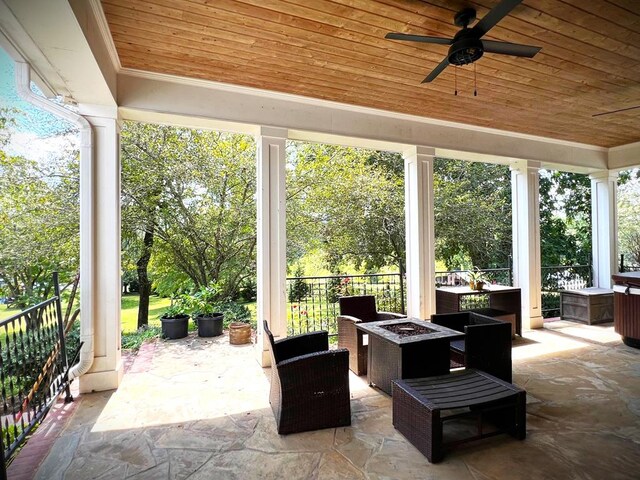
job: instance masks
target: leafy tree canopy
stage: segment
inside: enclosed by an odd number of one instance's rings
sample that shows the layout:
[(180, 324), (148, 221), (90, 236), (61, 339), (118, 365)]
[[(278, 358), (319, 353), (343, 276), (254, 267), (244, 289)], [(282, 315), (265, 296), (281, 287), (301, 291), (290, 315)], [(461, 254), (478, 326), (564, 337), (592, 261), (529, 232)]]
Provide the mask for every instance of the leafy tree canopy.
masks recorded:
[(144, 249), (144, 233), (153, 232), (151, 268), (162, 276), (159, 286), (165, 291), (177, 291), (187, 286), (199, 288), (214, 283), (219, 284), (221, 296), (235, 297), (242, 282), (255, 272), (256, 221), (255, 198), (255, 145), (251, 137), (223, 133), (157, 125), (127, 122), (122, 131), (122, 168), (123, 246), (125, 253), (135, 264)]

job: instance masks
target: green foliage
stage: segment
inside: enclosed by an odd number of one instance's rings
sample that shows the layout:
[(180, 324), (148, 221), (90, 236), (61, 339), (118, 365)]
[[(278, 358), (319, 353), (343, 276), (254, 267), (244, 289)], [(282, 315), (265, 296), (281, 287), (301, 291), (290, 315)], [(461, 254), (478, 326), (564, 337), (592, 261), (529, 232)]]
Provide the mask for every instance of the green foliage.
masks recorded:
[(215, 308), (215, 303), (219, 295), (219, 288), (214, 284), (207, 287), (202, 287), (194, 293), (190, 295), (188, 300), (190, 311), (193, 316), (202, 315), (209, 315), (217, 311)]
[(222, 302), (215, 305), (215, 311), (224, 314), (224, 319), (223, 324), (224, 328), (228, 328), (229, 324), (233, 322), (251, 323), (253, 328), (256, 328), (256, 322), (252, 320), (250, 311), (246, 306), (232, 301), (225, 301), (227, 302)]
[(448, 269), (466, 268), (470, 265), (461, 265), (461, 259), (468, 258), (471, 265), (479, 265), (483, 267), (503, 267), (509, 264), (512, 240), (511, 205), (511, 184), (509, 168), (507, 166), (438, 158), (434, 161), (434, 207), (436, 248), (436, 258), (442, 259)]
[(640, 174), (640, 169), (627, 174), (628, 181), (619, 187), (618, 194), (619, 243), (620, 253), (625, 257), (625, 264), (640, 265), (640, 177), (636, 176), (634, 177), (633, 173)]
[(133, 264), (137, 264), (145, 253), (144, 237), (152, 232), (153, 238), (145, 247), (151, 249), (150, 271), (155, 279), (156, 292), (166, 295), (206, 286), (213, 282), (219, 285), (223, 297), (237, 297), (242, 282), (254, 274), (256, 237), (255, 174), (255, 145), (251, 137), (217, 132), (126, 122), (122, 131), (122, 193), (123, 243), (123, 254)]
[(288, 263), (292, 264), (313, 251), (322, 251), (325, 255), (326, 266), (331, 270), (342, 269), (345, 262), (353, 262), (356, 268), (377, 269), (387, 265), (395, 265), (403, 271), (405, 259), (403, 163), (400, 155), (331, 145), (290, 142), (288, 151), (287, 190), (287, 253)]
[(157, 326), (145, 326), (134, 332), (123, 332), (121, 338), (122, 349), (137, 351), (145, 341), (160, 337), (161, 333), (161, 328)]
[(540, 176), (540, 214), (541, 248), (542, 265), (570, 265), (574, 264), (585, 265), (591, 263), (591, 183), (589, 177), (585, 175), (554, 171), (543, 171)]
[(59, 155), (46, 161), (38, 162), (19, 157), (10, 157), (0, 150), (0, 239), (0, 283), (10, 296), (21, 297), (21, 304), (25, 305), (35, 298), (42, 299), (49, 295), (52, 287), (50, 280), (53, 271), (59, 271), (62, 283), (73, 277), (78, 268), (79, 256), (79, 174), (78, 153), (70, 144)]
[(240, 299), (250, 302), (256, 300), (257, 296), (257, 284), (256, 279), (254, 275), (248, 278), (247, 278), (241, 283), (240, 288)]
[(161, 318), (175, 318), (180, 317), (185, 315), (189, 315), (191, 309), (190, 302), (190, 295), (183, 294), (173, 299), (171, 304), (165, 311), (161, 316)]
[(288, 298), (290, 303), (299, 302), (306, 297), (309, 291), (309, 287), (304, 279), (300, 278), (304, 276), (304, 272), (301, 266), (299, 264), (294, 274), (296, 278), (291, 285), (288, 294)]
[(473, 267), (473, 268), (469, 273), (469, 280), (475, 282), (473, 283), (482, 282), (486, 282), (487, 280), (486, 276), (484, 272), (480, 271), (478, 267)]

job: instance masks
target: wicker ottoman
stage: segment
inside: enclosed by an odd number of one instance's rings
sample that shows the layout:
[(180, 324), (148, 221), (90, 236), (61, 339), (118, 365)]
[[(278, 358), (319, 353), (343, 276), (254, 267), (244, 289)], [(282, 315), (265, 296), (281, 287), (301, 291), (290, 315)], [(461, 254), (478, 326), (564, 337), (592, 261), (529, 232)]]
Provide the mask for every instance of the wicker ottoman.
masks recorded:
[[(446, 375), (414, 379), (398, 380), (393, 381), (393, 425), (401, 433), (432, 463), (436, 463), (443, 459), (444, 450), (448, 447), (502, 433), (508, 433), (520, 440), (526, 438), (526, 392), (518, 387), (478, 370), (470, 369)], [(479, 418), (477, 435), (447, 444), (443, 440), (443, 422), (465, 416), (474, 416)], [(491, 420), (498, 429), (487, 433), (482, 432), (482, 421), (487, 418)], [(441, 415), (444, 410), (454, 410), (445, 416)]]

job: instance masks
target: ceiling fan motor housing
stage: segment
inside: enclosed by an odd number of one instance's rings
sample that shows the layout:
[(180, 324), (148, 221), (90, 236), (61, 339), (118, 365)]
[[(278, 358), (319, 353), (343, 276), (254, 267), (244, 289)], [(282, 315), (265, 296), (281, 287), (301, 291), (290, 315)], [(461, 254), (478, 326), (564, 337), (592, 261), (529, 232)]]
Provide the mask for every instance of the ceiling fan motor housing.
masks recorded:
[[(460, 35), (456, 35), (456, 39), (449, 49), (448, 58), (449, 63), (455, 65), (464, 65), (472, 63), (482, 57), (484, 50), (482, 42), (474, 36)], [(464, 30), (458, 33), (464, 33)]]

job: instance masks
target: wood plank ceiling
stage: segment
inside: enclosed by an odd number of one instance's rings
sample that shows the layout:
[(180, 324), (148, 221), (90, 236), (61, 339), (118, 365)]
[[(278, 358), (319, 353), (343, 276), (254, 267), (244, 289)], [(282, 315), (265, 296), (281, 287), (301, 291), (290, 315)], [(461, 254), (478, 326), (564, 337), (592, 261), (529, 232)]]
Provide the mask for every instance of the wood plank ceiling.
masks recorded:
[[(474, 65), (446, 69), (432, 84), (421, 84), (422, 79), (446, 56), (447, 46), (385, 40), (388, 31), (451, 37), (458, 31), (452, 16), (463, 7), (473, 6), (481, 19), (499, 0), (134, 0), (102, 0), (103, 8), (123, 67), (241, 85), (433, 118), (607, 147), (640, 141), (640, 108), (593, 117), (597, 114), (640, 105), (640, 0), (525, 0), (483, 38), (539, 46), (543, 49), (533, 60), (487, 53)], [(478, 97), (474, 97), (474, 66), (477, 70)], [(457, 75), (458, 96), (453, 95)]]

